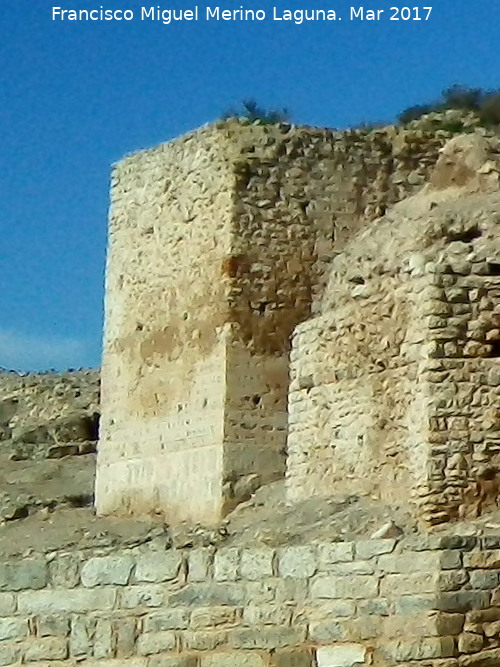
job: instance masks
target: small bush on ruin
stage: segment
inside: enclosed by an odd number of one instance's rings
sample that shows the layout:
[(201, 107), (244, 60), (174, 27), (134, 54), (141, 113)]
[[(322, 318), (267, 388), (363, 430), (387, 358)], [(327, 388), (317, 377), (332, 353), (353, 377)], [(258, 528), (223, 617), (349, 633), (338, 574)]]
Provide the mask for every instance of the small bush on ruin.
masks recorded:
[(241, 109), (231, 109), (227, 111), (222, 115), (221, 119), (224, 120), (235, 118), (251, 123), (258, 122), (262, 124), (268, 124), (285, 123), (290, 122), (290, 116), (288, 110), (284, 108), (280, 110), (267, 110), (259, 105), (254, 99), (246, 99), (241, 102)]

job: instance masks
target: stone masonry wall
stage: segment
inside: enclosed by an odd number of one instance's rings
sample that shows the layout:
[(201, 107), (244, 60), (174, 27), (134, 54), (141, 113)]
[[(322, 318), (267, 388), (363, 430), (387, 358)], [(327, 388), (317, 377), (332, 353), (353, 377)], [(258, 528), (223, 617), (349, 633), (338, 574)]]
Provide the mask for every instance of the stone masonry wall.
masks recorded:
[(500, 462), (500, 427), (499, 414), (500, 384), (500, 249), (495, 239), (479, 246), (461, 241), (451, 242), (441, 262), (435, 264), (429, 304), (426, 314), (429, 331), (429, 362), (421, 380), (429, 385), (429, 435), (431, 464), (427, 489), (421, 489), (421, 502), (427, 519), (433, 522), (475, 516), (498, 505)]
[(0, 563), (0, 666), (27, 664), (37, 667), (323, 667), (351, 667), (358, 665), (421, 667), (467, 667), (498, 664), (500, 660), (500, 538), (493, 536), (481, 538), (415, 536), (399, 542), (393, 539), (253, 549), (222, 548), (169, 551), (146, 548), (86, 552), (56, 553)]
[(290, 337), (295, 326), (309, 317), (323, 290), (332, 257), (365, 222), (383, 213), (388, 206), (420, 187), (450, 133), (411, 127), (341, 133), (286, 125), (245, 125), (234, 121), (205, 128), (160, 147), (127, 158), (114, 170), (108, 253), (101, 426), (96, 493), (99, 513), (163, 513), (168, 520), (214, 521), (238, 500), (233, 480), (251, 474), (256, 485), (285, 474), (287, 368)]
[(498, 389), (500, 248), (497, 240), (500, 215), (498, 142), (470, 134), (449, 143), (444, 150), (427, 186), (420, 194), (397, 205), (392, 211), (356, 236), (333, 261), (330, 279), (323, 297), (322, 314), (296, 328), (291, 356), (287, 487), (290, 500), (340, 493), (368, 494), (389, 501), (417, 503), (417, 516), (432, 524), (475, 515), (498, 503), (499, 473)]
[(163, 510), (169, 519), (174, 516), (210, 518), (220, 512), (221, 446), (223, 423), (225, 349), (221, 328), (227, 318), (225, 288), (219, 269), (230, 248), (228, 229), (232, 204), (231, 178), (216, 147), (188, 136), (181, 141), (128, 158), (116, 167), (113, 179), (106, 292), (105, 335), (102, 375), (102, 417), (95, 499), (99, 513), (144, 513)]
[(405, 502), (408, 498), (407, 491), (426, 478), (427, 451), (425, 441), (427, 425), (422, 407), (421, 348), (424, 332), (420, 315), (423, 303), (421, 279), (411, 280), (411, 273), (394, 275), (352, 286), (352, 302), (344, 304), (299, 326), (294, 334), (291, 361), (287, 479), (287, 495), (292, 502), (315, 496), (340, 496), (352, 493), (369, 495), (384, 502)]

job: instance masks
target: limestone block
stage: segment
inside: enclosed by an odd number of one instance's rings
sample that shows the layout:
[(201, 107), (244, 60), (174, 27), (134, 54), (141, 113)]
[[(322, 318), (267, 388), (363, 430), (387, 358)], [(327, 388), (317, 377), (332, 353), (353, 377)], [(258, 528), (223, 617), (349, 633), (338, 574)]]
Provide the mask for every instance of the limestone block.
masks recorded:
[(71, 626), (69, 646), (70, 655), (75, 657), (88, 656), (92, 655), (93, 651), (93, 639), (95, 631), (96, 620), (87, 616), (74, 615), (71, 619)]
[(327, 646), (318, 648), (316, 652), (316, 658), (318, 667), (353, 667), (359, 665), (368, 664), (364, 661), (367, 657), (366, 648), (359, 644), (346, 643), (335, 646)]
[(272, 654), (271, 659), (270, 667), (313, 667), (314, 663), (314, 658), (312, 650), (302, 649), (296, 649), (291, 651), (287, 650), (282, 651), (278, 650)]
[(214, 560), (214, 579), (218, 581), (233, 581), (238, 579), (238, 575), (240, 558), (240, 550), (235, 548), (222, 548), (215, 553)]
[(94, 646), (93, 650), (93, 654), (95, 657), (100, 659), (112, 657), (114, 652), (114, 636), (116, 632), (116, 628), (113, 628), (111, 620), (108, 618), (97, 618), (95, 626), (93, 641)]
[(66, 639), (57, 637), (48, 637), (41, 639), (33, 639), (30, 641), (25, 643), (24, 650), (24, 658), (26, 662), (30, 662), (46, 660), (50, 661), (57, 660), (63, 660), (67, 657), (68, 651), (68, 643)]
[(21, 654), (22, 647), (19, 643), (9, 642), (2, 642), (0, 645), (0, 663), (1, 667), (13, 665), (19, 662)]
[(255, 652), (249, 653), (239, 652), (217, 653), (200, 657), (200, 667), (268, 667), (268, 661), (266, 657)]
[(21, 592), (18, 597), (18, 612), (29, 614), (55, 614), (59, 612), (82, 613), (94, 610), (113, 609), (116, 599), (116, 591), (110, 587), (100, 589), (59, 589)]
[(255, 605), (248, 605), (244, 607), (242, 617), (244, 622), (250, 625), (263, 625), (270, 624), (284, 626), (290, 625), (292, 614), (292, 609), (288, 607), (272, 605), (261, 606)]
[(307, 627), (298, 625), (292, 627), (256, 626), (249, 628), (237, 628), (228, 630), (228, 638), (229, 644), (232, 648), (243, 649), (269, 649), (300, 645), (306, 639)]
[(78, 556), (71, 554), (73, 555), (60, 555), (49, 563), (49, 576), (52, 583), (55, 587), (59, 587), (72, 588), (77, 586), (80, 580), (80, 568), (81, 564)]
[(156, 585), (141, 585), (129, 586), (119, 591), (119, 607), (125, 609), (156, 607), (160, 607), (164, 602), (166, 593), (164, 585), (158, 584)]
[(48, 574), (46, 561), (41, 558), (33, 558), (12, 562), (0, 563), (0, 591), (18, 591), (30, 589), (41, 589), (46, 586)]
[(148, 661), (148, 667), (198, 667), (198, 658), (194, 657), (174, 655), (170, 656), (165, 654), (160, 656), (152, 656)]
[(452, 657), (455, 652), (455, 643), (453, 637), (446, 637), (416, 639), (413, 641), (401, 640), (389, 642), (382, 647), (382, 651), (385, 656), (394, 662), (413, 660), (420, 660), (438, 658)]
[(352, 577), (332, 576), (316, 576), (311, 580), (310, 593), (311, 598), (328, 598), (359, 599), (368, 598), (377, 596), (379, 583), (376, 577), (365, 575), (353, 575)]
[(160, 656), (152, 656), (148, 661), (148, 667), (198, 667), (198, 658), (194, 657), (174, 655), (170, 656), (165, 654)]
[(16, 611), (16, 598), (13, 593), (0, 593), (0, 617), (7, 616), (12, 613)]
[(280, 576), (286, 576), (304, 578), (308, 578), (315, 574), (317, 568), (316, 561), (316, 554), (313, 548), (306, 546), (297, 546), (284, 549), (279, 558), (278, 569)]
[(177, 646), (177, 642), (175, 633), (170, 631), (161, 631), (163, 632), (147, 633), (140, 636), (137, 641), (137, 650), (138, 654), (143, 656), (148, 655), (152, 655), (167, 651), (175, 650)]
[(321, 644), (335, 642), (347, 641), (352, 638), (352, 632), (348, 623), (346, 620), (331, 619), (329, 620), (310, 623), (308, 632), (311, 640)]
[(137, 557), (135, 573), (135, 580), (139, 582), (160, 582), (175, 579), (178, 575), (183, 560), (182, 553), (175, 551), (168, 551), (166, 552), (155, 552), (143, 554)]
[(37, 619), (37, 633), (40, 637), (49, 636), (67, 636), (69, 633), (69, 620), (66, 616), (42, 616)]
[(194, 629), (198, 629), (208, 627), (214, 627), (224, 625), (231, 625), (237, 622), (239, 618), (239, 610), (234, 608), (221, 606), (222, 607), (212, 607), (203, 607), (195, 609), (192, 612), (190, 620), (190, 626)]
[(381, 539), (361, 540), (356, 542), (356, 550), (355, 552), (356, 558), (361, 560), (370, 559), (376, 556), (392, 552), (396, 546), (397, 540), (393, 538), (386, 539)]
[(146, 615), (143, 619), (143, 630), (145, 633), (152, 632), (159, 632), (164, 630), (183, 629), (187, 628), (189, 624), (190, 612), (188, 609), (176, 608), (168, 609)]
[(484, 644), (484, 638), (481, 634), (466, 633), (462, 633), (458, 640), (458, 649), (460, 653), (476, 653), (482, 649)]
[(11, 617), (12, 618), (6, 617), (4, 618), (0, 618), (0, 641), (11, 640), (21, 640), (29, 634), (29, 630), (27, 621), (23, 619)]
[[(118, 619), (114, 619), (112, 623), (112, 633), (109, 646), (112, 651), (114, 649), (117, 657), (128, 659), (136, 653), (135, 648), (138, 631), (138, 624), (136, 618), (123, 618)], [(116, 642), (115, 647), (114, 642)]]
[(175, 605), (186, 606), (196, 604), (202, 606), (216, 605), (214, 606), (225, 605), (241, 606), (244, 602), (246, 598), (246, 591), (244, 586), (234, 583), (218, 583), (208, 584), (201, 583), (197, 584), (189, 584), (185, 586), (177, 592), (167, 596), (167, 605)]
[(188, 558), (188, 579), (191, 581), (203, 581), (208, 579), (210, 568), (213, 558), (213, 552), (209, 549), (200, 549), (190, 552)]
[(273, 575), (273, 562), (275, 554), (273, 549), (262, 547), (264, 548), (246, 549), (242, 552), (240, 568), (240, 572), (243, 579), (256, 580)]
[(132, 556), (105, 556), (107, 557), (93, 558), (87, 561), (82, 568), (81, 575), (82, 586), (89, 587), (114, 584), (122, 586), (128, 584), (134, 563)]
[(214, 630), (205, 629), (203, 630), (186, 631), (182, 633), (182, 638), (183, 646), (190, 650), (207, 651), (214, 650), (227, 643), (227, 635), (225, 631), (220, 629)]
[(320, 569), (324, 569), (325, 567), (335, 563), (352, 561), (354, 558), (354, 545), (350, 542), (338, 542), (340, 543), (326, 544), (322, 544), (318, 545), (318, 553)]

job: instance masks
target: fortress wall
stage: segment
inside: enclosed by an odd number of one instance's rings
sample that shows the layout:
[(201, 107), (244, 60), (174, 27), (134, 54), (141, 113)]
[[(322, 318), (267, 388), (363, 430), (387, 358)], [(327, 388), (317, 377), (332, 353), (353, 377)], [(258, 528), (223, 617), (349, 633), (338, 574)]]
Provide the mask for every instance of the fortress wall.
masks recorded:
[(436, 264), (432, 292), (427, 311), (431, 357), (424, 378), (430, 388), (428, 414), (431, 464), (427, 487), (421, 490), (421, 501), (425, 517), (433, 523), (460, 517), (472, 517), (497, 506), (500, 483), (500, 363), (500, 282), (497, 245), (493, 242), (475, 250), (471, 244), (456, 242), (450, 244), (444, 260)]
[(161, 550), (145, 545), (131, 549), (57, 552), (0, 563), (0, 665), (28, 664), (34, 667), (277, 667), (325, 667), (365, 665), (376, 667), (473, 667), (497, 664), (500, 660), (499, 619), (500, 539), (496, 536), (473, 538), (417, 535), (398, 542), (394, 539), (368, 540), (270, 548), (203, 548), (183, 551)]
[(409, 491), (417, 482), (426, 480), (427, 446), (425, 408), (425, 389), (420, 378), (422, 335), (420, 320), (421, 295), (425, 277), (420, 284), (411, 281), (408, 273), (351, 285), (351, 299), (343, 301), (339, 291), (339, 306), (299, 326), (294, 335), (291, 362), (287, 480), (287, 495), (292, 502), (315, 496), (324, 496), (369, 494), (388, 503), (409, 501)]
[(240, 135), (248, 142), (235, 160), (235, 203), (232, 254), (225, 266), (233, 279), (229, 293), (232, 342), (228, 349), (224, 460), (225, 481), (229, 483), (231, 502), (237, 502), (232, 483), (238, 476), (255, 473), (260, 481), (268, 481), (284, 474), (287, 427), (286, 410), (290, 337), (295, 326), (309, 317), (317, 308), (317, 300), (323, 292), (331, 261), (340, 248), (367, 220), (383, 211), (386, 206), (419, 186), (444, 139), (411, 132), (404, 134), (389, 131), (337, 133), (309, 128), (291, 128), (287, 126), (253, 126)]
[(138, 513), (159, 511), (185, 518), (211, 518), (220, 512), (225, 359), (226, 346), (220, 331), (227, 318), (226, 287), (220, 276), (221, 263), (230, 250), (229, 230), (233, 196), (231, 175), (211, 134), (201, 131), (198, 136), (187, 136), (175, 142), (129, 157), (116, 167), (113, 178), (106, 293), (105, 336), (102, 376), (102, 419), (96, 487), (96, 502), (99, 513)]
[(96, 505), (100, 514), (162, 512), (168, 520), (215, 521), (235, 499), (232, 484), (236, 476), (252, 474), (262, 482), (283, 475), (285, 466), (287, 369), (292, 329), (315, 311), (326, 282), (328, 266), (340, 247), (366, 221), (382, 212), (388, 204), (419, 187), (446, 137), (392, 128), (373, 132), (359, 131), (343, 133), (284, 125), (246, 125), (232, 121), (210, 126), (152, 150), (133, 155), (118, 165), (113, 176), (107, 271), (105, 333), (102, 379), (102, 419), (96, 490)]

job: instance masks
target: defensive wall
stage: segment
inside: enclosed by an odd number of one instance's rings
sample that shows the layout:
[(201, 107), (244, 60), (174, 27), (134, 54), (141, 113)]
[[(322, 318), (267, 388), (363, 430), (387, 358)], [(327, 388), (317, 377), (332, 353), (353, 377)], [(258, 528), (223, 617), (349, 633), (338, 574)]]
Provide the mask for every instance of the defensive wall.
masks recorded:
[(113, 174), (106, 287), (105, 337), (102, 376), (102, 415), (96, 491), (97, 510), (101, 514), (162, 512), (170, 522), (185, 519), (215, 522), (240, 500), (234, 492), (235, 481), (249, 475), (257, 485), (284, 476), (286, 459), (289, 340), (296, 325), (308, 319), (318, 306), (333, 257), (366, 221), (383, 214), (390, 205), (420, 188), (450, 133), (427, 128), (339, 132), (286, 125), (248, 125), (232, 121), (207, 127), (155, 149), (132, 155), (117, 165)]
[(90, 552), (59, 552), (0, 563), (0, 666), (28, 664), (32, 667), (260, 667), (351, 667), (367, 665), (378, 667), (494, 667), (500, 663), (500, 537), (432, 537), (419, 535), (402, 540), (378, 539), (282, 547), (195, 549), (189, 551), (155, 550), (150, 547)]

